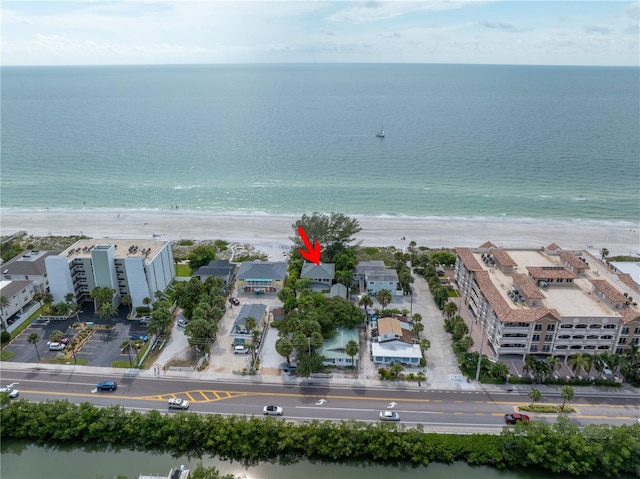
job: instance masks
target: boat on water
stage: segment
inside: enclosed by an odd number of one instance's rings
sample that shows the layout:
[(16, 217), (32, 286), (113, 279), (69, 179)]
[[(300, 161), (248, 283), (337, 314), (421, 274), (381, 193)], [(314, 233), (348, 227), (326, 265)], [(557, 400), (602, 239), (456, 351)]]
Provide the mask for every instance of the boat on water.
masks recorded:
[(384, 129), (382, 126), (381, 129), (377, 134), (376, 132), (376, 137), (380, 138), (384, 138), (385, 136)]

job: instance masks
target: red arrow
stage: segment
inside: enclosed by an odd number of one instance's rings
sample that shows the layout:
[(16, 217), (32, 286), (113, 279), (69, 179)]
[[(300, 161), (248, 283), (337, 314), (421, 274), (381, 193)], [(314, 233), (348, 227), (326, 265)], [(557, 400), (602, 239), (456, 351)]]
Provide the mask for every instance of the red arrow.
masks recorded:
[(299, 250), (302, 256), (309, 261), (318, 265), (320, 262), (321, 247), (317, 239), (314, 244), (313, 248), (302, 226), (297, 229), (297, 230), (301, 238), (305, 245), (306, 249), (300, 248)]

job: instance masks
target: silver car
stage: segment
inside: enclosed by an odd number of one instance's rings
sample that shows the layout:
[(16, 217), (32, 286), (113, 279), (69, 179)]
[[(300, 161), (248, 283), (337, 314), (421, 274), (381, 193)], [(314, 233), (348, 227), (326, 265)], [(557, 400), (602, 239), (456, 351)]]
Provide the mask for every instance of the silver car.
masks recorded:
[(270, 405), (269, 406), (265, 406), (263, 410), (263, 414), (265, 415), (282, 416), (283, 414), (283, 408), (278, 406)]
[(189, 408), (190, 403), (186, 400), (178, 398), (172, 398), (168, 400), (168, 408), (171, 409), (181, 409), (185, 410)]
[(394, 411), (381, 411), (379, 415), (379, 419), (382, 421), (389, 421), (396, 422), (400, 421), (400, 414)]
[(0, 393), (6, 393), (8, 394), (10, 398), (15, 398), (19, 395), (19, 391), (13, 388), (9, 387), (3, 387), (5, 388), (0, 388)]

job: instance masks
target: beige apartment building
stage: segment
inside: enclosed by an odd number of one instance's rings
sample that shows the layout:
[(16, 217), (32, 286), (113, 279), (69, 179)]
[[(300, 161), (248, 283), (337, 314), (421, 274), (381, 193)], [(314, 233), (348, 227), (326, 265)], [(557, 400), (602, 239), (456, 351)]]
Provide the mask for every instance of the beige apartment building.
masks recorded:
[(628, 274), (616, 272), (588, 251), (565, 251), (555, 244), (539, 249), (505, 249), (488, 242), (477, 248), (456, 248), (455, 278), (461, 297), (462, 304), (471, 312), (471, 329), (482, 338), (482, 352), (495, 360), (504, 355), (533, 355), (566, 357), (579, 353), (599, 354), (605, 352), (620, 354), (632, 344), (640, 344), (640, 310), (638, 303), (640, 288)]

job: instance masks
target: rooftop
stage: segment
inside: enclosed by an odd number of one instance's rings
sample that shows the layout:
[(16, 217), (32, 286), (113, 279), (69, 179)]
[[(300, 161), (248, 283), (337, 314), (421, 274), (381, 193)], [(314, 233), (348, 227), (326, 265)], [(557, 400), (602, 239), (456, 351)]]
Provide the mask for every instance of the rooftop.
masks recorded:
[(169, 242), (149, 239), (123, 239), (99, 238), (80, 240), (59, 254), (66, 257), (71, 261), (78, 258), (91, 258), (91, 253), (94, 248), (106, 249), (112, 245), (115, 249), (115, 257), (119, 259), (138, 257), (144, 257), (150, 260), (154, 258)]

